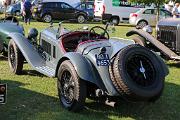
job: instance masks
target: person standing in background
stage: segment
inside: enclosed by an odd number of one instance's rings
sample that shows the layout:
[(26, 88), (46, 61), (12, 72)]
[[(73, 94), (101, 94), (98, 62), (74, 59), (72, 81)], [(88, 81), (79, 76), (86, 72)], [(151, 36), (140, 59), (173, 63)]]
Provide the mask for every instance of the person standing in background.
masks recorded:
[(20, 12), (22, 16), (22, 20), (24, 20), (23, 12), (24, 8), (23, 9), (24, 4), (24, 0), (21, 0), (21, 8)]
[(29, 0), (25, 0), (23, 6), (23, 13), (24, 21), (27, 25), (28, 22), (30, 25), (31, 15), (32, 15), (31, 10), (32, 6), (30, 1)]
[(176, 3), (173, 9), (172, 8), (172, 12), (173, 18), (180, 18), (180, 14), (178, 9), (179, 7), (179, 3)]

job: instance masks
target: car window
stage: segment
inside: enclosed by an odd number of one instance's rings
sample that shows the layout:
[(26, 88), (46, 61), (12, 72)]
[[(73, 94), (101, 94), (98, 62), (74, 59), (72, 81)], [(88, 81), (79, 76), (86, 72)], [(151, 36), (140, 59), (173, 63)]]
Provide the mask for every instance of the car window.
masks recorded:
[(71, 6), (65, 3), (61, 3), (61, 8), (66, 9), (73, 8)]
[(86, 9), (86, 5), (84, 3), (80, 5), (81, 10), (82, 9)]
[(155, 13), (154, 9), (148, 9), (144, 11), (143, 14), (155, 14)]
[(165, 16), (171, 16), (171, 13), (165, 10), (160, 10), (160, 15)]
[(54, 2), (55, 3), (49, 3), (45, 4), (45, 7), (54, 8), (54, 7), (58, 7), (58, 4)]
[(90, 4), (88, 4), (86, 5), (87, 9), (93, 9), (94, 7), (94, 5)]

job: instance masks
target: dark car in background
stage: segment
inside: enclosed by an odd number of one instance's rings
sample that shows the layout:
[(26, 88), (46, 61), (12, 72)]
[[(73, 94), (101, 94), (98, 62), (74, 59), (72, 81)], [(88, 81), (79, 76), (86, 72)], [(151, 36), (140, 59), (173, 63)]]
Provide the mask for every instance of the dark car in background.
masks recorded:
[(20, 12), (21, 10), (21, 2), (18, 2), (9, 6), (8, 7), (6, 11), (6, 14), (9, 15), (14, 15), (18, 16), (22, 13)]
[(38, 6), (33, 9), (33, 18), (39, 20), (39, 21), (50, 22), (54, 19), (61, 20), (68, 20), (72, 21), (76, 20), (78, 23), (82, 23), (87, 22), (85, 21), (89, 18), (88, 17), (87, 13), (81, 10), (79, 10), (75, 8), (74, 8), (68, 4), (64, 2), (41, 2), (43, 3), (39, 3)]
[(94, 2), (80, 2), (75, 5), (74, 6), (75, 8), (81, 10), (85, 11), (88, 15), (88, 16), (91, 21), (94, 17)]

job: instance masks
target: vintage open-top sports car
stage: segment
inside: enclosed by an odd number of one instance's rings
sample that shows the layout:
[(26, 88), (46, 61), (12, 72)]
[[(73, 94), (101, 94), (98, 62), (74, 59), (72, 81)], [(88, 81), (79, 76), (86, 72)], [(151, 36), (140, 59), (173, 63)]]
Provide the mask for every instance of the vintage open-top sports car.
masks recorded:
[(16, 33), (24, 34), (24, 30), (22, 26), (20, 25), (19, 24), (18, 20), (14, 17), (10, 16), (8, 17), (7, 17), (0, 22), (0, 53), (6, 54), (7, 52), (9, 40), (9, 38), (8, 38), (10, 33), (13, 33), (18, 32)]
[(23, 66), (23, 61), (27, 61), (31, 65), (33, 69), (41, 73), (50, 77), (58, 77), (57, 85), (60, 101), (63, 107), (71, 111), (79, 111), (84, 105), (86, 97), (90, 98), (103, 97), (110, 99), (110, 98), (115, 96), (119, 98), (118, 96), (130, 101), (155, 101), (161, 96), (163, 89), (165, 77), (168, 73), (168, 69), (161, 58), (157, 55), (149, 50), (135, 43), (134, 41), (121, 38), (110, 38), (106, 29), (98, 26), (93, 27), (89, 30), (70, 31), (64, 28), (60, 23), (58, 28), (51, 26), (40, 32), (40, 36), (37, 40), (38, 31), (34, 28), (29, 31), (28, 38), (19, 33), (11, 33), (11, 40), (8, 47), (8, 60), (11, 71), (16, 74), (21, 74)]

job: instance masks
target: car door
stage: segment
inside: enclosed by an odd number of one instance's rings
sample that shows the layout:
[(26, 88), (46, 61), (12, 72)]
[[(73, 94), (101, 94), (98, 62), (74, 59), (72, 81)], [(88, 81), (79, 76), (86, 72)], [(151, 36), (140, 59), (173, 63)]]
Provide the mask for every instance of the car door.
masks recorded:
[(159, 18), (162, 19), (163, 19), (167, 18), (172, 17), (171, 11), (170, 13), (169, 11), (162, 9), (160, 9), (160, 14)]
[(91, 3), (87, 3), (86, 5), (86, 9), (90, 17), (94, 17), (94, 4)]
[(143, 19), (147, 21), (149, 25), (154, 25), (156, 22), (156, 18), (155, 9), (147, 9), (143, 12), (142, 16), (142, 20)]
[(63, 12), (63, 16), (65, 20), (73, 19), (77, 19), (75, 17), (75, 13), (76, 11), (73, 7), (66, 3), (61, 3), (61, 8)]

